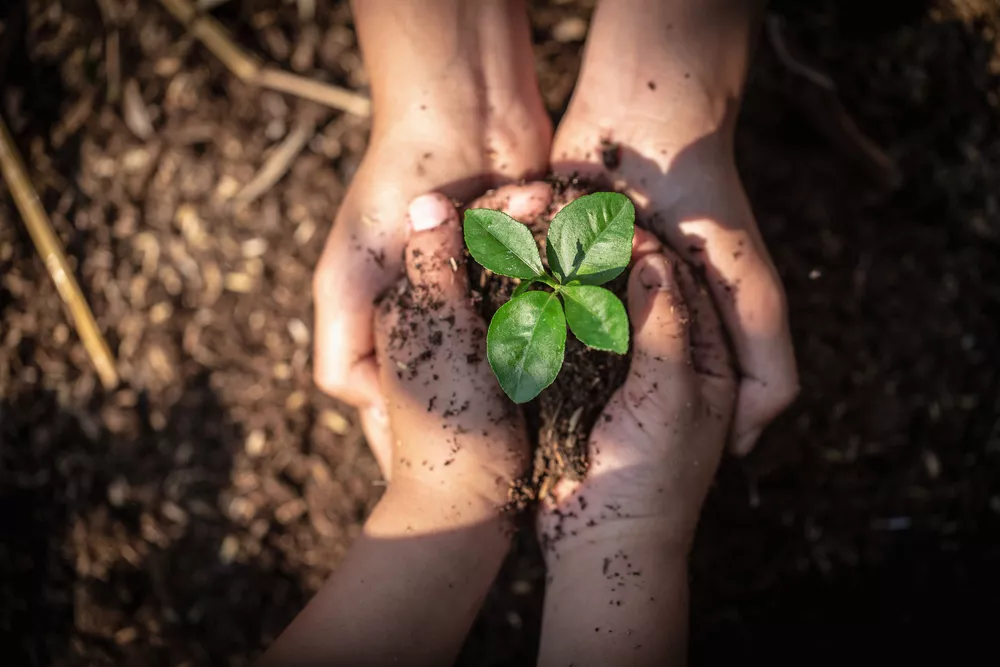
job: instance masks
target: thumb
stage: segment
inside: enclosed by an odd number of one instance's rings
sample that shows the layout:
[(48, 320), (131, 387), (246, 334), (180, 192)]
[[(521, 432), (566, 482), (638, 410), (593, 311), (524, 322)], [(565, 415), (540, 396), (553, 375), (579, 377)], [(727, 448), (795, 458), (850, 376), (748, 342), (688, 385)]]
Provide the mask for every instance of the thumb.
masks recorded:
[(406, 272), (411, 284), (418, 288), (434, 289), (435, 296), (448, 301), (462, 299), (467, 296), (464, 244), (457, 210), (448, 198), (437, 192), (416, 197), (410, 204), (409, 211), (411, 234), (405, 253)]

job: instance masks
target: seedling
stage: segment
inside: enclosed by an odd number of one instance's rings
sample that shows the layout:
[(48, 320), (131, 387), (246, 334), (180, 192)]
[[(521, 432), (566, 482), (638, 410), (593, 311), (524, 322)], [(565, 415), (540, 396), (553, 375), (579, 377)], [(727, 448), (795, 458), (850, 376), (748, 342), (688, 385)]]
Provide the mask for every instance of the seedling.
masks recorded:
[[(577, 339), (592, 348), (624, 355), (629, 346), (629, 323), (623, 303), (611, 292), (601, 286), (625, 271), (631, 257), (635, 212), (631, 200), (619, 193), (597, 193), (581, 197), (564, 207), (552, 220), (546, 240), (546, 254), (550, 271), (545, 270), (534, 238), (526, 226), (500, 211), (476, 208), (465, 212), (464, 239), (473, 259), (496, 274), (521, 279), (509, 302), (500, 307), (492, 319), (487, 333), (487, 358), (504, 392), (517, 404), (531, 400), (554, 381), (563, 363), (568, 324)], [(531, 291), (537, 285), (547, 285), (552, 291)]]

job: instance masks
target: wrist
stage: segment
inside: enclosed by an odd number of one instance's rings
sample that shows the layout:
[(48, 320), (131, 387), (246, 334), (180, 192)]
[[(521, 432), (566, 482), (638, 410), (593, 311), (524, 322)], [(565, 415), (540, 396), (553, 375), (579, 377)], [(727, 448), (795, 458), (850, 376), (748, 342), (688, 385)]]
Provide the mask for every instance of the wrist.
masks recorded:
[(474, 4), (460, 0), (411, 0), (402, 4), (391, 0), (366, 0), (353, 5), (356, 26), (371, 85), (376, 127), (380, 122), (414, 118), (450, 118), (472, 114), (484, 117), (527, 109), (529, 114), (545, 113), (536, 82), (529, 27), (523, 0), (478, 0)]
[(599, 108), (611, 99), (631, 118), (663, 119), (680, 132), (699, 137), (721, 129), (731, 131), (735, 123), (735, 110), (741, 95), (762, 5), (760, 1), (706, 0), (603, 0), (594, 15), (574, 105)]
[[(675, 496), (671, 501), (663, 490), (634, 488), (630, 480), (590, 477), (582, 482), (561, 481), (554, 489), (552, 495), (541, 504), (537, 517), (538, 536), (548, 563), (555, 563), (570, 553), (604, 551), (616, 544), (641, 549), (649, 545), (666, 556), (683, 561), (690, 550), (701, 502), (679, 503)], [(631, 489), (623, 494), (622, 488)]]
[(509, 486), (498, 479), (486, 485), (480, 480), (455, 479), (460, 476), (434, 478), (408, 475), (400, 471), (391, 481), (382, 501), (396, 518), (406, 521), (408, 531), (427, 529), (431, 531), (442, 526), (449, 529), (484, 523), (506, 523), (510, 517), (504, 508)]

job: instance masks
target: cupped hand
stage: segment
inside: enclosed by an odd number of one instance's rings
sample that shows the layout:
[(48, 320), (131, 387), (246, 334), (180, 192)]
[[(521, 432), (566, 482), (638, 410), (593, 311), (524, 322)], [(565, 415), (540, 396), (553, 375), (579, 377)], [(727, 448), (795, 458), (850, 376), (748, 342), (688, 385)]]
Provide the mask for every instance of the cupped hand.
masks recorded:
[(630, 195), (637, 205), (641, 222), (670, 245), (689, 263), (704, 270), (705, 277), (736, 354), (740, 376), (737, 410), (730, 436), (733, 453), (746, 455), (752, 448), (764, 427), (792, 401), (798, 390), (797, 373), (787, 319), (787, 306), (782, 284), (761, 237), (735, 167), (726, 133), (704, 128), (681, 133), (679, 118), (655, 119), (630, 111), (615, 119), (582, 102), (573, 107), (557, 131), (553, 152), (553, 168), (557, 173), (582, 175), (602, 180)]
[(475, 309), (469, 291), (461, 226), (455, 206), (441, 194), (428, 194), (415, 199), (410, 206), (411, 235), (405, 249), (405, 279), (382, 298), (375, 320), (377, 374), (386, 406), (389, 430), (393, 435), (390, 451), (383, 453), (383, 468), (392, 475), (392, 484), (415, 482), (437, 489), (469, 491), (494, 503), (502, 504), (512, 481), (523, 472), (528, 458), (528, 442), (522, 414), (501, 391), (486, 359), (486, 325)]
[(573, 549), (575, 541), (618, 540), (625, 534), (659, 535), (684, 555), (693, 537), (700, 510), (724, 448), (734, 406), (736, 379), (720, 320), (708, 292), (685, 263), (646, 242), (645, 255), (636, 261), (628, 282), (628, 306), (634, 332), (632, 361), (627, 379), (599, 417), (588, 442), (589, 470), (584, 481), (561, 480), (540, 510), (538, 521), (542, 541), (556, 556), (562, 548)]
[[(471, 111), (440, 114), (417, 105), (404, 119), (382, 121), (385, 127), (378, 128), (338, 214), (313, 280), (316, 307), (315, 378), (318, 385), (331, 395), (360, 409), (362, 425), (375, 452), (388, 448), (386, 414), (373, 353), (373, 301), (400, 276), (404, 248), (409, 232), (406, 215), (407, 204), (418, 195), (435, 190), (465, 201), (504, 180), (513, 181), (544, 170), (550, 125), (513, 111), (509, 120), (520, 124), (517, 131), (485, 125)], [(524, 199), (508, 192), (512, 207), (524, 206)]]

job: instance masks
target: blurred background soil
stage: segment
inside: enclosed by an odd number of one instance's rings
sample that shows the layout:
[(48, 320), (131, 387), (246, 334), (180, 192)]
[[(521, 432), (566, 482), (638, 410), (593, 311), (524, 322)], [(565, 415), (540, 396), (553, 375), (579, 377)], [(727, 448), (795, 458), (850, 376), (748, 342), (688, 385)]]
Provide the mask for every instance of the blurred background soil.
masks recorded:
[[(0, 649), (6, 665), (247, 665), (287, 624), (339, 562), (384, 487), (352, 413), (311, 385), (311, 274), (336, 209), (364, 151), (369, 121), (312, 106), (242, 84), (153, 1), (13, 0), (0, 8), (0, 104), (126, 380), (117, 392), (103, 391), (4, 187), (0, 201)], [(987, 0), (851, 2), (786, 0), (770, 6), (787, 49), (834, 80), (847, 114), (897, 168), (886, 170), (831, 122), (831, 106), (781, 59), (775, 40), (762, 33), (739, 126), (737, 160), (758, 219), (788, 291), (803, 388), (801, 397), (746, 461), (726, 461), (710, 497), (692, 560), (693, 663), (711, 666), (736, 657), (823, 665), (877, 654), (901, 661), (940, 653), (953, 664), (979, 664), (959, 656), (991, 646), (1000, 600), (1000, 6)], [(280, 0), (231, 0), (213, 11), (245, 46), (288, 69), (364, 91), (366, 81), (346, 2), (318, 2), (314, 20), (301, 22), (294, 5)], [(461, 664), (529, 664), (538, 641), (538, 602), (544, 575), (528, 547), (511, 557), (463, 653)], [(540, 80), (550, 112), (558, 119), (571, 93), (592, 1), (531, 3)], [(246, 207), (232, 202), (281, 139), (301, 126), (312, 137), (282, 180)], [(120, 74), (109, 76), (107, 45), (117, 40)]]

